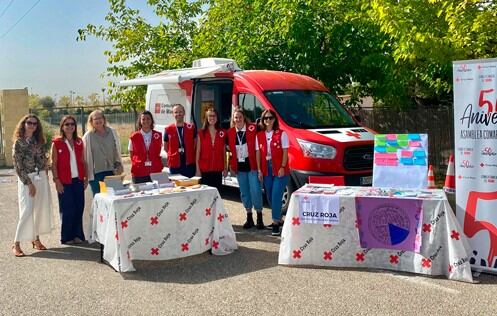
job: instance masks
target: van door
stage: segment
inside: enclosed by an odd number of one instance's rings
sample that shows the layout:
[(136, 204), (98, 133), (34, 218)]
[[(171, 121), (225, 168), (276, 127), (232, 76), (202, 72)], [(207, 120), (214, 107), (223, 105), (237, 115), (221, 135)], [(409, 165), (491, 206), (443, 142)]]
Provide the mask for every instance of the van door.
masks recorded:
[(219, 116), (219, 121), (222, 128), (226, 129), (230, 128), (230, 122), (232, 110), (233, 79), (206, 79), (196, 80), (194, 85), (193, 116), (198, 129), (202, 128), (205, 116), (205, 111), (209, 108), (215, 108)]

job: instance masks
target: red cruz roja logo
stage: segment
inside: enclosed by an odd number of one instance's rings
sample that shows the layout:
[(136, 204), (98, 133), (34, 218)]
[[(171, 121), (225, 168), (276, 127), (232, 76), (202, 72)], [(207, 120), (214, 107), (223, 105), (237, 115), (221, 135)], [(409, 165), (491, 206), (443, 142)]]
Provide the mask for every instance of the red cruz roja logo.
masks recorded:
[(157, 217), (160, 217), (168, 207), (169, 206), (169, 202), (165, 202), (162, 206), (160, 210), (156, 214)]
[(212, 236), (214, 231), (214, 227), (212, 227), (209, 234), (208, 235), (205, 240), (205, 245), (208, 245), (210, 240)]
[(453, 270), (458, 268), (460, 266), (468, 262), (469, 261), (468, 257), (466, 257), (458, 260), (449, 265), (449, 273), (452, 273)]
[(155, 114), (172, 114), (172, 108), (177, 104), (168, 104), (157, 102), (155, 105), (154, 110)]
[(460, 180), (464, 179), (465, 180), (476, 180), (476, 177), (472, 176), (459, 175), (458, 178)]
[(346, 243), (346, 239), (341, 239), (341, 240), (337, 242), (335, 246), (330, 249), (330, 252), (334, 254), (335, 253)]
[(181, 244), (182, 252), (189, 251), (189, 246), (197, 234), (198, 234), (199, 230), (197, 227), (192, 233), (191, 235), (187, 240), (185, 244)]
[(401, 250), (403, 251), (399, 251), (395, 253), (397, 254), (391, 255), (389, 257), (389, 262), (393, 265), (398, 264), (400, 260), (400, 258), (404, 255), (405, 251)]
[(297, 249), (295, 250), (293, 250), (293, 256), (292, 254), (293, 259), (301, 259), (302, 257), (303, 252), (307, 249), (314, 240), (314, 238), (312, 237), (308, 238), (305, 243)]
[(193, 199), (190, 203), (190, 204), (187, 209), (183, 212), (179, 214), (179, 220), (181, 221), (185, 221), (187, 220), (187, 216), (192, 209), (194, 205), (198, 203), (198, 201), (197, 199)]
[(170, 239), (171, 235), (169, 232), (166, 236), (164, 236), (160, 243), (159, 242), (158, 247), (159, 249), (163, 248), (167, 241)]
[(128, 249), (130, 249), (136, 244), (142, 240), (143, 239), (139, 236), (135, 238), (134, 238), (130, 244), (128, 245)]
[(435, 252), (431, 255), (429, 257), (430, 260), (433, 261), (439, 256), (439, 254), (443, 247), (440, 245)]
[(495, 153), (491, 147), (485, 147), (484, 149), (483, 147), (481, 154), (485, 156), (496, 156), (497, 154), (497, 153)]
[(460, 167), (463, 168), (474, 168), (474, 165), (471, 164), (469, 160), (462, 160), (460, 164)]
[(141, 210), (141, 207), (140, 206), (138, 207), (134, 210), (133, 211), (130, 215), (125, 218), (129, 221), (133, 219)]
[(355, 258), (356, 261), (359, 262), (364, 262), (366, 258), (366, 254), (373, 248), (366, 248), (361, 251), (356, 253)]
[(469, 65), (465, 64), (460, 64), (459, 67), (457, 67), (456, 71), (461, 73), (472, 72), (472, 69), (467, 66)]

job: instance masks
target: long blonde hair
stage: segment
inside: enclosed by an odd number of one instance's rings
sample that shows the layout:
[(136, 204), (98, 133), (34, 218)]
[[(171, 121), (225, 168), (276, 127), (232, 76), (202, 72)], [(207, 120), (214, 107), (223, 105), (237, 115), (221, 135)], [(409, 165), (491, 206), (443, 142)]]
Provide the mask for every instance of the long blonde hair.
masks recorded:
[(104, 127), (108, 126), (107, 125), (107, 121), (103, 111), (99, 110), (94, 110), (89, 114), (87, 124), (87, 130), (91, 132), (95, 131), (94, 130), (93, 124), (93, 119), (96, 114), (101, 114), (103, 118), (104, 122)]

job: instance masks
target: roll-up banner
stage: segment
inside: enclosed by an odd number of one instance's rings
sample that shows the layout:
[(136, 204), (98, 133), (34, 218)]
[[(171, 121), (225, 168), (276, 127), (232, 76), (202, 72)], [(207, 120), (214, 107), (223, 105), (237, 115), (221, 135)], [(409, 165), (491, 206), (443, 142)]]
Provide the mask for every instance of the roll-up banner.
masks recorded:
[(456, 215), (466, 235), (470, 240), (471, 250), (470, 262), (474, 269), (497, 273), (497, 59), (490, 59), (459, 61), (453, 62), (454, 110), (455, 145), (456, 206)]

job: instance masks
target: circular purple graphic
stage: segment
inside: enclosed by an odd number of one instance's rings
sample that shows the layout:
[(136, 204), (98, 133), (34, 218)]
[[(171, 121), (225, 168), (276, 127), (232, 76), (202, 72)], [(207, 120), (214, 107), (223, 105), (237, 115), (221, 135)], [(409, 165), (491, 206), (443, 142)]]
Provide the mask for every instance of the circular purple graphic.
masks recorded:
[(379, 242), (385, 245), (396, 245), (403, 242), (408, 237), (410, 229), (410, 220), (408, 214), (401, 208), (395, 205), (387, 204), (383, 204), (373, 209), (368, 219), (368, 224), (369, 230), (374, 238)]

